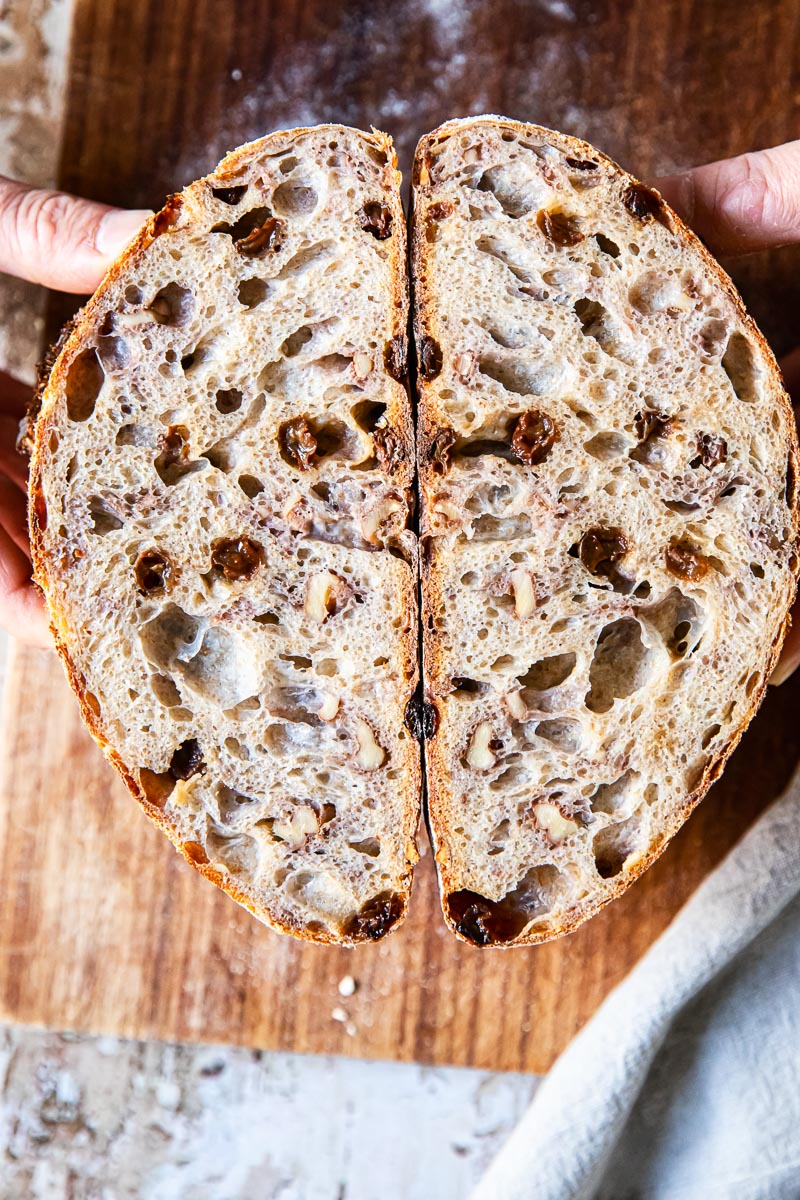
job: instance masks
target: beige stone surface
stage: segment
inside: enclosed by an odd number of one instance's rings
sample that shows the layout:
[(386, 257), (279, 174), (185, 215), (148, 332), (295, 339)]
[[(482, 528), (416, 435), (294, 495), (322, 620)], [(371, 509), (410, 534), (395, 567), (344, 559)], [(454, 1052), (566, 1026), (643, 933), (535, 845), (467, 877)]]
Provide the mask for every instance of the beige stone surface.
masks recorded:
[(462, 1200), (521, 1115), (537, 1083), (527, 1076), (256, 1052), (211, 1046), (190, 1047), (83, 1037), (21, 1029), (0, 1031), (0, 1151), (0, 1200), (420, 1200)]

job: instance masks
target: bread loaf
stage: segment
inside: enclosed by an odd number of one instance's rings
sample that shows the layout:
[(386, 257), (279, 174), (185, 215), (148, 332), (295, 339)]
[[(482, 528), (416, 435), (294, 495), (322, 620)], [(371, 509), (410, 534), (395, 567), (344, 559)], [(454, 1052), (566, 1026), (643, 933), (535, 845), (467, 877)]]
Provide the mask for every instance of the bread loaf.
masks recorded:
[(588, 144), (533, 125), (485, 117), (448, 123), (421, 140), (416, 153), (412, 253), (419, 380), (418, 448), (425, 688), (438, 716), (438, 732), (425, 746), (430, 818), (445, 914), (458, 936), (477, 945), (530, 945), (570, 931), (627, 887), (657, 856), (717, 776), (759, 703), (780, 647), (797, 574), (796, 433), (776, 362), (724, 272), (658, 196)]
[(417, 679), (416, 540), (407, 528), (413, 476), (413, 431), (405, 378), (407, 307), (406, 238), (394, 152), (387, 136), (334, 126), (273, 134), (227, 156), (213, 173), (170, 199), (121, 258), (76, 321), (44, 389), (32, 456), (30, 520), (36, 578), (45, 592), (58, 647), (90, 728), (145, 810), (199, 871), (274, 928), (321, 942), (351, 943), (379, 938), (400, 922), (406, 909), (414, 860), (420, 793), (418, 746), (402, 722)]
[[(415, 439), (405, 381), (407, 302), (405, 227), (390, 139), (333, 126), (275, 134), (230, 154), (212, 174), (171, 199), (118, 262), (66, 336), (43, 393), (33, 439), (29, 516), (36, 577), (46, 594), (57, 644), (90, 728), (143, 807), (197, 869), (274, 928), (314, 940), (347, 944), (381, 937), (401, 921), (408, 903), (421, 792), (418, 735), (425, 740), (429, 813), (445, 916), (459, 937), (476, 945), (529, 945), (568, 932), (625, 889), (661, 851), (719, 772), (758, 705), (779, 650), (798, 574), (795, 424), (775, 361), (723, 271), (657, 195), (586, 143), (534, 126), (488, 116), (449, 123), (421, 140), (415, 160), (412, 254), (419, 412), (420, 573), (412, 514)], [(417, 581), (420, 585), (426, 707), (417, 706)]]

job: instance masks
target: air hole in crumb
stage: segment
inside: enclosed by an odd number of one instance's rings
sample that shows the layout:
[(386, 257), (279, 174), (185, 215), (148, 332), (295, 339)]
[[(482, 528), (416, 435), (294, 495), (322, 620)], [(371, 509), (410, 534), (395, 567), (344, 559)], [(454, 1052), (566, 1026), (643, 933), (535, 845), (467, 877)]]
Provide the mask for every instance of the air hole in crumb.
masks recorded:
[(602, 252), (614, 258), (618, 257), (620, 253), (620, 247), (616, 242), (602, 233), (597, 233), (595, 236), (595, 241)]
[(610, 461), (625, 454), (630, 444), (628, 440), (624, 435), (610, 431), (599, 433), (584, 444), (584, 448), (591, 456), (600, 461)]
[(271, 611), (267, 611), (253, 617), (254, 622), (261, 625), (269, 625), (276, 626), (280, 624), (280, 619), (277, 614)]
[(517, 183), (513, 166), (509, 164), (489, 169), (483, 172), (475, 186), (479, 191), (493, 193), (504, 214), (514, 219), (524, 216), (537, 206), (537, 198)]
[(576, 664), (576, 654), (572, 652), (544, 657), (532, 665), (524, 675), (517, 678), (523, 688), (536, 692), (542, 692), (559, 686), (565, 682), (572, 673)]
[(238, 477), (238, 482), (239, 486), (245, 494), (251, 499), (264, 491), (264, 485), (262, 481), (254, 476), (246, 474)]
[(627, 861), (638, 847), (642, 822), (640, 815), (636, 813), (625, 821), (608, 827), (598, 833), (593, 840), (593, 851), (598, 874), (604, 879), (613, 878), (621, 873)]
[(386, 411), (386, 404), (370, 400), (363, 400), (351, 407), (351, 414), (359, 428), (368, 433), (374, 433)]
[(348, 845), (359, 853), (376, 859), (380, 854), (380, 843), (377, 838), (372, 837), (356, 842), (348, 842)]
[(73, 421), (82, 422), (87, 421), (94, 411), (96, 401), (102, 387), (105, 377), (95, 349), (88, 349), (77, 355), (68, 370), (65, 387), (65, 393), (68, 417)]
[(272, 196), (272, 206), (277, 213), (283, 216), (296, 216), (310, 214), (317, 208), (318, 197), (314, 188), (299, 180), (287, 180), (276, 188)]
[(715, 723), (706, 729), (701, 740), (701, 746), (705, 750), (719, 733), (722, 727), (719, 724)]
[(545, 739), (558, 749), (569, 754), (575, 753), (580, 749), (582, 742), (582, 731), (580, 722), (566, 718), (541, 721), (536, 728), (536, 736)]
[(211, 192), (214, 197), (229, 206), (235, 206), (241, 201), (248, 189), (248, 184), (223, 187), (212, 187)]
[(623, 618), (606, 625), (600, 632), (589, 672), (590, 689), (586, 696), (586, 707), (595, 714), (609, 712), (616, 700), (629, 697), (643, 686), (650, 672), (650, 654), (642, 640), (640, 622), (631, 618)]
[(219, 412), (223, 414), (229, 414), (238, 410), (241, 406), (243, 395), (241, 391), (232, 387), (231, 389), (220, 389), (216, 392), (215, 405)]
[(251, 277), (242, 280), (239, 284), (237, 293), (239, 302), (247, 309), (251, 309), (261, 304), (267, 297), (269, 286), (268, 281), (255, 277)]
[(178, 707), (182, 702), (182, 697), (173, 679), (163, 675), (153, 675), (150, 680), (152, 692), (160, 703), (169, 708)]
[(306, 325), (302, 326), (284, 340), (280, 347), (280, 352), (286, 357), (293, 357), (300, 353), (303, 347), (310, 342), (313, 336), (313, 329)]
[(485, 683), (465, 677), (453, 677), (451, 681), (453, 688), (453, 695), (460, 697), (468, 697), (473, 698), (484, 694), (491, 690), (489, 685)]
[(589, 798), (589, 807), (592, 812), (615, 816), (624, 809), (633, 776), (632, 771), (628, 771), (612, 782), (601, 784), (597, 787)]
[(124, 522), (112, 506), (110, 500), (95, 496), (89, 498), (89, 513), (93, 526), (93, 532), (99, 536), (104, 536), (109, 533), (122, 528)]
[(160, 324), (171, 326), (179, 326), (188, 322), (191, 317), (195, 304), (194, 297), (190, 289), (182, 286), (175, 282), (171, 282), (158, 292), (149, 306), (150, 310), (156, 317)]
[(758, 399), (758, 373), (752, 346), (746, 337), (737, 331), (732, 334), (722, 359), (722, 366), (738, 399), (745, 402), (752, 402)]

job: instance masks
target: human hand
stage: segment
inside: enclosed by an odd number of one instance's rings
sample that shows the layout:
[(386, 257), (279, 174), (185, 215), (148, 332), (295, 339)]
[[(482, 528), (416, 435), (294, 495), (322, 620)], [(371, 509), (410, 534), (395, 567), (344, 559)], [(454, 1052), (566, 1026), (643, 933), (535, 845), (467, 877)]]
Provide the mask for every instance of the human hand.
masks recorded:
[[(799, 140), (781, 146), (709, 164), (655, 181), (665, 199), (702, 238), (714, 253), (731, 256), (800, 242), (800, 144)], [(784, 682), (800, 664), (800, 603), (799, 599), (792, 610), (792, 624), (786, 638), (780, 659), (769, 681), (774, 685)], [(796, 406), (800, 403), (800, 351), (799, 347), (781, 361), (786, 386)]]
[[(147, 211), (121, 210), (51, 191), (33, 189), (0, 176), (0, 271), (66, 292), (87, 293), (95, 290), (108, 267), (149, 215)], [(52, 645), (43, 599), (31, 580), (31, 563), (26, 514), (27, 465), (15, 448), (19, 421), (30, 399), (30, 389), (0, 370), (0, 625), (24, 642), (44, 646)]]

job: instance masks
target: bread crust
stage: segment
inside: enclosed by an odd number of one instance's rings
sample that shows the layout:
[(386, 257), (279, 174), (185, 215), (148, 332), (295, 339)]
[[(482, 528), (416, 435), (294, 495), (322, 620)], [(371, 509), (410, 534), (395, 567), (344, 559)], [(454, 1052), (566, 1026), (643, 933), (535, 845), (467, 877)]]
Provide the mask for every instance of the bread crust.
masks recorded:
[[(475, 131), (488, 126), (533, 141), (542, 140), (579, 159), (600, 160), (622, 180), (636, 186), (640, 182), (587, 142), (542, 127), (491, 114), (449, 121), (424, 136), (417, 145), (414, 161), (410, 229), (410, 255), (412, 267), (412, 322), (418, 354), (424, 338), (439, 336), (437, 297), (432, 283), (424, 214), (435, 190), (429, 172), (432, 146), (458, 133)], [(777, 633), (763, 655), (761, 681), (731, 738), (706, 767), (699, 783), (672, 812), (670, 822), (659, 829), (647, 852), (615, 879), (613, 886), (573, 907), (566, 919), (544, 930), (533, 929), (509, 942), (491, 942), (493, 948), (506, 949), (537, 944), (569, 934), (624, 892), (660, 855), (717, 778), (762, 701), (791, 619), (788, 608)], [(435, 703), (438, 697), (430, 691), (432, 678), (440, 674), (443, 659), (442, 636), (436, 629), (436, 614), (441, 611), (443, 597), (425, 534), (425, 515), (429, 508), (436, 479), (429, 468), (429, 456), (438, 423), (433, 389), (422, 379), (419, 384), (417, 459), (422, 515), (420, 551), (422, 607), (423, 673), (428, 701)], [(427, 803), (426, 817), (434, 849), (442, 906), (447, 923), (459, 939), (473, 945), (476, 941), (464, 936), (449, 912), (446, 896), (464, 885), (451, 867), (445, 845), (448, 831), (445, 815), (450, 792), (450, 765), (440, 740), (435, 737), (425, 744)], [(779, 366), (763, 335), (749, 315), (731, 279), (697, 237), (661, 199), (672, 232), (701, 257), (705, 271), (730, 300), (747, 331), (762, 352), (772, 380), (779, 388), (788, 437), (785, 447), (790, 469), (798, 470), (798, 443), (791, 402), (783, 387)], [(791, 500), (791, 542), (796, 552), (800, 527), (800, 509), (796, 492)], [(797, 587), (798, 559), (795, 552), (793, 594)]]
[[(112, 744), (96, 714), (84, 676), (75, 663), (63, 616), (54, 597), (53, 574), (58, 568), (46, 550), (43, 537), (45, 519), (43, 450), (63, 398), (70, 364), (91, 339), (111, 286), (126, 278), (157, 238), (167, 236), (193, 201), (211, 182), (217, 187), (233, 186), (249, 163), (261, 155), (275, 152), (311, 135), (355, 134), (363, 141), (364, 151), (385, 157), (393, 224), (390, 254), (392, 281), (391, 306), (393, 334), (405, 347), (408, 316), (407, 241), (396, 156), (390, 136), (373, 128), (370, 134), (333, 123), (278, 132), (242, 146), (226, 155), (212, 172), (168, 198), (163, 208), (152, 216), (110, 268), (94, 295), (65, 329), (45, 363), (22, 443), (31, 453), (28, 512), (34, 577), (46, 600), (55, 647), (78, 700), (85, 725), (145, 813), (168, 838), (191, 866), (274, 931), (323, 944), (356, 945), (384, 934), (338, 931), (277, 916), (268, 905), (259, 903), (238, 886), (236, 880), (219, 872), (182, 839), (175, 823), (153, 803)], [(406, 832), (406, 871), (396, 890), (397, 903), (386, 933), (401, 926), (407, 911), (414, 865), (418, 857), (415, 838), (420, 816), (421, 777), (418, 745), (408, 738), (396, 788), (402, 798), (404, 828)], [(417, 686), (416, 546), (412, 544), (405, 582), (394, 598), (406, 630), (402, 647), (405, 685), (410, 696)], [(413, 481), (413, 421), (406, 391), (406, 402), (393, 404), (392, 421), (402, 449), (397, 485), (409, 490)]]

